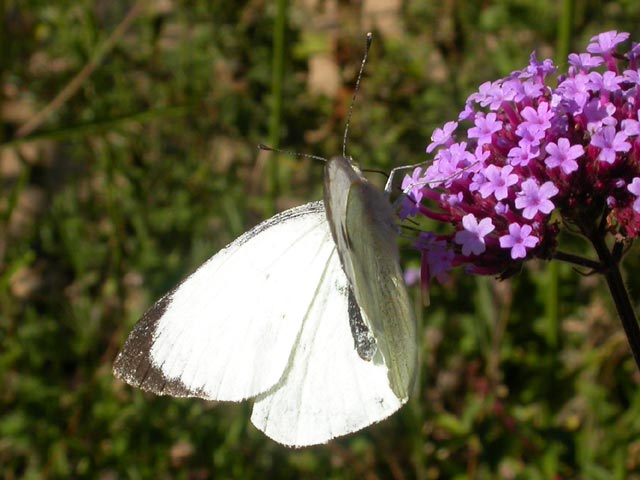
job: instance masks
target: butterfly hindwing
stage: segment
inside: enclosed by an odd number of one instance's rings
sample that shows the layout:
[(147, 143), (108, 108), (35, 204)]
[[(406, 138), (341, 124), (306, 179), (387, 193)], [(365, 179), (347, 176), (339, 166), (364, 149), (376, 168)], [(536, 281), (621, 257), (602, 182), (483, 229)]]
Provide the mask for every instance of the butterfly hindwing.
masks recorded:
[(348, 283), (336, 252), (327, 262), (327, 268), (318, 285), (317, 293), (306, 315), (299, 339), (293, 349), (291, 361), (281, 382), (272, 389), (257, 397), (251, 418), (254, 425), (275, 440), (286, 445), (302, 446), (326, 442), (330, 439), (359, 430), (392, 414), (402, 405), (390, 387), (388, 379), (386, 366), (362, 360), (354, 348), (350, 332), (348, 313)]

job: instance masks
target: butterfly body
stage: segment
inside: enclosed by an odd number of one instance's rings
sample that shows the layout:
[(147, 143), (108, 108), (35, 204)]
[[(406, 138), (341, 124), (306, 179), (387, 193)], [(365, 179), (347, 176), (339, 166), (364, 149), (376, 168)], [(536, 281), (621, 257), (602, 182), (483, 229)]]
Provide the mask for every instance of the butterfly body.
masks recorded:
[(333, 157), (325, 166), (325, 201), (327, 216), (344, 270), (354, 291), (355, 299), (365, 316), (365, 323), (374, 334), (380, 352), (390, 371), (389, 376), (391, 387), (400, 399), (406, 400), (412, 388), (417, 367), (416, 322), (400, 268), (395, 217), (388, 199), (377, 189), (344, 157)]

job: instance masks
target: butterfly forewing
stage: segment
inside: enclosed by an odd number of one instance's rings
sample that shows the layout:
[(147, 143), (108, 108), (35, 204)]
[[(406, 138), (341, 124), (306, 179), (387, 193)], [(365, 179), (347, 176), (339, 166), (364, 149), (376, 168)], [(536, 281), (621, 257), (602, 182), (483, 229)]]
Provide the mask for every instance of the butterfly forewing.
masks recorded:
[(133, 385), (162, 395), (191, 396), (220, 400), (239, 400), (257, 395), (271, 388), (281, 379), (301, 330), (304, 317), (319, 287), (313, 278), (320, 278), (335, 247), (331, 238), (321, 201), (286, 211), (264, 222), (240, 237), (211, 258), (182, 283), (153, 306), (135, 326), (114, 364), (114, 374)]
[[(325, 177), (325, 203), (327, 207), (327, 215), (346, 275), (353, 289), (356, 300), (388, 369), (388, 376), (391, 387), (400, 400), (406, 401), (414, 383), (417, 365), (416, 324), (415, 315), (403, 279), (396, 240), (397, 236), (393, 212), (387, 198), (354, 169), (347, 159), (336, 157), (327, 162)], [(345, 184), (348, 192), (344, 194)]]

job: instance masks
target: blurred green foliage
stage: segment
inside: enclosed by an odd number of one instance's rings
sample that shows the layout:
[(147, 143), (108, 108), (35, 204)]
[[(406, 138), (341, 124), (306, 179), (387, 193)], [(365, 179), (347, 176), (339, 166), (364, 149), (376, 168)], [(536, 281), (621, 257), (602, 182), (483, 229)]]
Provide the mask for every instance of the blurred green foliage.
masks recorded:
[[(272, 97), (273, 34), (277, 2), (144, 1), (133, 23), (108, 52), (101, 49), (133, 4), (101, 0), (0, 0), (0, 263), (0, 475), (4, 478), (483, 478), (640, 478), (640, 377), (600, 277), (579, 275), (564, 265), (534, 264), (508, 283), (458, 274), (448, 286), (433, 288), (430, 307), (423, 312), (421, 381), (409, 405), (389, 420), (324, 446), (292, 451), (269, 441), (249, 424), (250, 405), (215, 404), (191, 399), (158, 398), (132, 389), (111, 377), (111, 363), (134, 322), (153, 301), (226, 243), (274, 211), (321, 197), (322, 165), (311, 160), (258, 153), (254, 145), (267, 141), (272, 114), (281, 105), (280, 146), (327, 157), (341, 150), (342, 134), (367, 30), (377, 33), (351, 125), (348, 151), (363, 167), (388, 171), (393, 166), (425, 160), (424, 149), (434, 127), (457, 117), (466, 96), (480, 85), (524, 66), (534, 48), (541, 58), (556, 56), (556, 45), (568, 42), (572, 51), (583, 51), (591, 35), (610, 29), (628, 31), (640, 41), (640, 4), (630, 0), (570, 2), (531, 0), (448, 2), (395, 1), (339, 2), (290, 1), (286, 10), (281, 99)], [(102, 61), (67, 101), (25, 138), (16, 137), (19, 127), (51, 101), (86, 64), (96, 58)], [(636, 249), (625, 260), (629, 273), (640, 267)], [(569, 38), (557, 38), (562, 21), (571, 26)], [(640, 290), (639, 279), (629, 276), (632, 298)], [(406, 248), (406, 264), (417, 264), (416, 255)]]

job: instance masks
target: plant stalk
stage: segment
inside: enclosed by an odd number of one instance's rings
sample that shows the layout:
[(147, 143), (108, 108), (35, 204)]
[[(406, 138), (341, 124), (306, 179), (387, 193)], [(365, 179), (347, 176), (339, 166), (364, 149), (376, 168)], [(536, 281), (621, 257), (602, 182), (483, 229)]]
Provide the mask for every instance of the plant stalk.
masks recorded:
[[(277, 11), (273, 30), (271, 98), (271, 108), (269, 120), (269, 146), (277, 149), (280, 145), (281, 135), (281, 122), (283, 98), (284, 61), (285, 53), (285, 33), (287, 21), (287, 14), (288, 0), (277, 0)], [(280, 189), (280, 174), (278, 162), (272, 155), (268, 165), (267, 182), (267, 215), (273, 215), (276, 210), (276, 198)]]
[(607, 246), (603, 236), (598, 233), (589, 237), (604, 268), (603, 273), (610, 291), (627, 338), (638, 369), (640, 370), (640, 328), (629, 296), (620, 271), (619, 263)]

